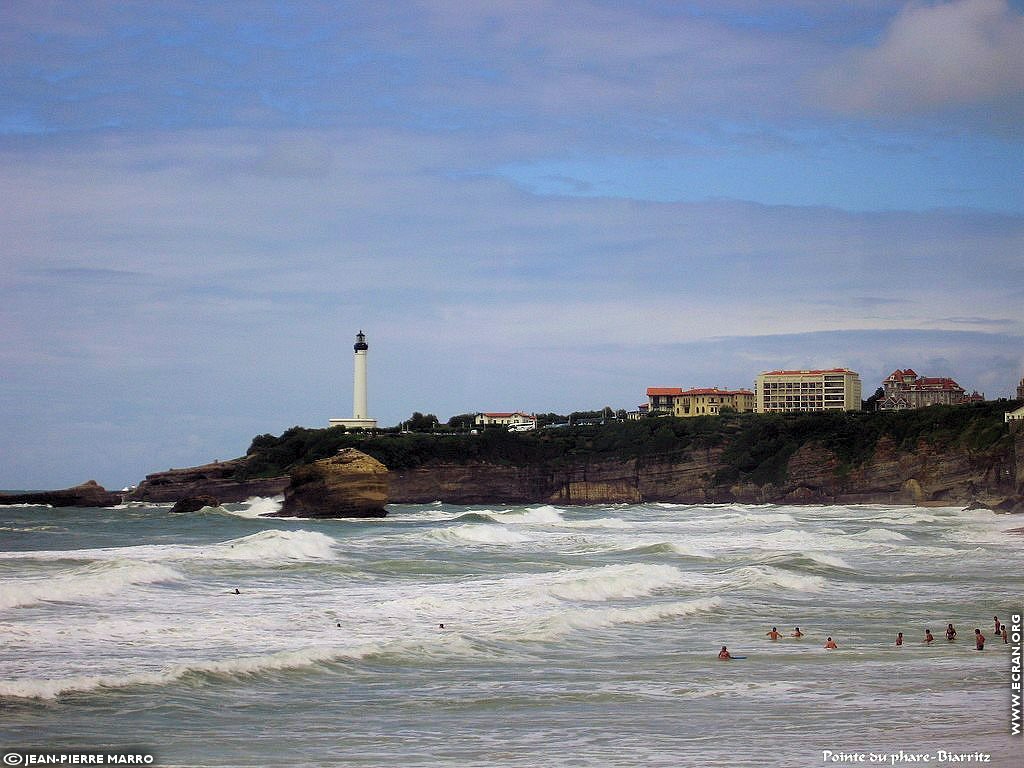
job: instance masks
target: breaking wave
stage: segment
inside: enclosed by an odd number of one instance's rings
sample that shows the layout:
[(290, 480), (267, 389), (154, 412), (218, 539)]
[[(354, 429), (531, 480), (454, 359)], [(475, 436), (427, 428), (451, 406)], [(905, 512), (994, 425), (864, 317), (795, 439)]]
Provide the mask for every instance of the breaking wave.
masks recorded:
[(679, 569), (666, 565), (629, 564), (625, 565), (611, 565), (574, 572), (568, 579), (565, 573), (558, 574), (559, 578), (548, 586), (548, 592), (555, 597), (567, 600), (590, 601), (601, 601), (645, 596), (664, 588), (681, 586), (685, 581), (685, 576)]
[(826, 579), (820, 576), (794, 573), (770, 566), (748, 566), (738, 570), (735, 575), (734, 584), (738, 586), (762, 589), (774, 589), (781, 588), (799, 592), (818, 592), (823, 590), (826, 584)]
[(106, 561), (92, 564), (44, 580), (35, 578), (0, 583), (0, 609), (20, 607), (49, 602), (74, 602), (115, 594), (129, 587), (177, 581), (184, 577), (170, 567), (155, 563), (115, 561)]

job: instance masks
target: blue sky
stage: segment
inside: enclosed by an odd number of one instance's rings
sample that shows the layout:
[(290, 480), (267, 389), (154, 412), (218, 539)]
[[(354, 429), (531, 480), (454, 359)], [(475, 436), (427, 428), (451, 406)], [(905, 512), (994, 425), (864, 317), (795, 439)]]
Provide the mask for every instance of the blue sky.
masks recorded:
[(139, 481), (147, 472), (241, 455), (254, 435), (350, 415), (352, 338), (361, 327), (369, 335), (370, 414), (390, 426), (417, 410), (447, 417), (479, 410), (567, 411), (641, 403), (647, 386), (751, 386), (758, 371), (780, 367), (850, 366), (870, 392), (896, 367), (950, 377), (991, 397), (1011, 396), (1024, 368), (1024, 4), (1005, 0), (569, 2), (20, 2), (0, 8), (0, 330), (0, 488), (60, 487), (93, 478), (112, 488)]

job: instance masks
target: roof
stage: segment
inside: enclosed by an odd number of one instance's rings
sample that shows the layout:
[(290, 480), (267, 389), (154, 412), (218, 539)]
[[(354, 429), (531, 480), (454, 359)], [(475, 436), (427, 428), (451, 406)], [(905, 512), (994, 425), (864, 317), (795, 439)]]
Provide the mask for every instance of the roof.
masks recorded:
[(647, 392), (647, 396), (662, 396), (681, 395), (683, 392), (681, 388), (648, 387)]
[(816, 375), (833, 373), (836, 374), (855, 374), (855, 372), (846, 368), (834, 368), (836, 369), (813, 370), (778, 370), (762, 372), (763, 376), (772, 375)]
[(490, 418), (509, 418), (515, 416), (520, 416), (531, 419), (535, 417), (531, 415), (520, 412), (485, 412), (478, 415)]
[(683, 391), (681, 395), (724, 395), (728, 396), (741, 395), (748, 395), (753, 396), (754, 392), (747, 390), (723, 390), (716, 388), (696, 388)]

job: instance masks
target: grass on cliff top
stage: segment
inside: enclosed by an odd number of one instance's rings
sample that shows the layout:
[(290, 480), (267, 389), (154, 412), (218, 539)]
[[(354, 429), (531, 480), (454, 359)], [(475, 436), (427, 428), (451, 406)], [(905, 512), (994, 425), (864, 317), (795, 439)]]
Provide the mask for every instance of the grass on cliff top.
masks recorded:
[(476, 461), (512, 465), (546, 464), (553, 467), (583, 459), (661, 461), (683, 458), (700, 449), (720, 448), (717, 484), (745, 481), (761, 484), (784, 481), (787, 461), (803, 445), (818, 444), (836, 453), (842, 468), (856, 467), (871, 457), (880, 439), (886, 437), (901, 451), (960, 449), (989, 452), (1010, 439), (1002, 415), (1016, 405), (1011, 400), (958, 406), (938, 406), (902, 412), (836, 412), (797, 414), (740, 414), (682, 419), (649, 417), (638, 421), (614, 421), (604, 424), (516, 433), (491, 428), (476, 434), (451, 435), (387, 432), (372, 433), (346, 432), (344, 428), (309, 429), (295, 426), (278, 437), (266, 434), (254, 438), (237, 479), (286, 475), (292, 468), (333, 455), (341, 448), (354, 447), (374, 457), (393, 470), (407, 469), (433, 462), (467, 463)]

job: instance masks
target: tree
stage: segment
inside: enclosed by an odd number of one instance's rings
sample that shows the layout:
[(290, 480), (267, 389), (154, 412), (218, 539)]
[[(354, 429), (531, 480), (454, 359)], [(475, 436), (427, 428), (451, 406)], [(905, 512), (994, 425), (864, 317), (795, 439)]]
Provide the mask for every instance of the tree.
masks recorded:
[(410, 418), (406, 422), (407, 427), (410, 431), (423, 432), (433, 431), (435, 427), (439, 424), (438, 418), (433, 414), (423, 414), (419, 412), (414, 412)]
[(878, 403), (885, 398), (885, 393), (883, 388), (879, 387), (868, 399), (862, 402), (862, 410), (873, 412), (878, 409)]

